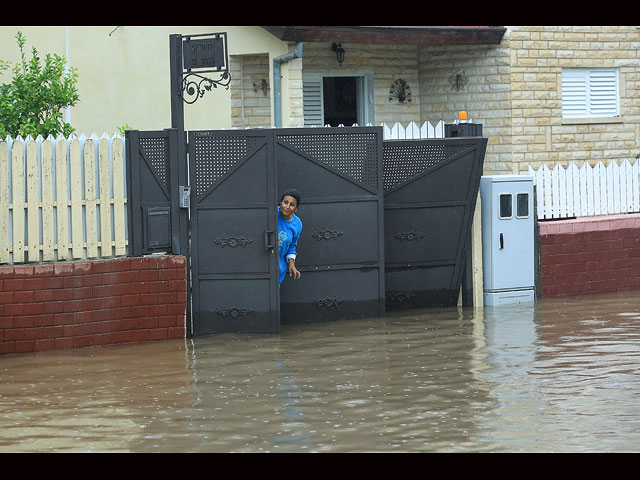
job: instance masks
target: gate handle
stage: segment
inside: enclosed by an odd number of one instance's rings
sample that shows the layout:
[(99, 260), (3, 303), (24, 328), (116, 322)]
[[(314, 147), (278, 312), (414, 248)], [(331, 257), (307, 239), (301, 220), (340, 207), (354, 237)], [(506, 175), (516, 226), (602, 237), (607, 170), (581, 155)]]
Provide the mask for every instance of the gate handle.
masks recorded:
[(264, 247), (266, 250), (274, 248), (273, 247), (273, 242), (270, 242), (268, 237), (274, 233), (272, 230), (265, 230), (264, 235)]
[(504, 243), (503, 234), (501, 231), (500, 236), (500, 250), (504, 249)]

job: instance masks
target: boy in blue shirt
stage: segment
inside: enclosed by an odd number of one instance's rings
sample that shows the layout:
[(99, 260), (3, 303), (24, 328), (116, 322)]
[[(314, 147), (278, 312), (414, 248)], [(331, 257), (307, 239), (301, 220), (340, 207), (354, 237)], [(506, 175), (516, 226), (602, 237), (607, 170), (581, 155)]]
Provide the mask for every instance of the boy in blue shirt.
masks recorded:
[(282, 194), (278, 211), (278, 235), (280, 284), (283, 282), (286, 272), (295, 279), (299, 279), (301, 274), (295, 266), (296, 252), (297, 243), (302, 230), (302, 223), (299, 217), (295, 216), (300, 200), (300, 193), (293, 189), (289, 189)]

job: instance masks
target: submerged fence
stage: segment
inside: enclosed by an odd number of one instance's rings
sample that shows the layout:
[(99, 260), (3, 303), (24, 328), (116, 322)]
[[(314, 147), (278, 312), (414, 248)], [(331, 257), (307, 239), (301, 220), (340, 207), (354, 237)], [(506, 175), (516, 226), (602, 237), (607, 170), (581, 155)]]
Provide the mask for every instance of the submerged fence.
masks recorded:
[(126, 255), (126, 194), (124, 140), (117, 133), (112, 137), (103, 135), (100, 139), (94, 134), (89, 137), (60, 137), (0, 139), (0, 264), (112, 257)]
[(544, 165), (536, 169), (528, 167), (529, 174), (533, 175), (536, 189), (537, 215), (539, 219), (552, 219), (640, 212), (640, 188), (639, 159), (632, 164), (627, 159), (620, 164), (613, 160), (606, 166), (600, 161), (593, 167), (586, 162), (579, 168), (574, 162), (565, 167), (558, 164), (552, 169)]

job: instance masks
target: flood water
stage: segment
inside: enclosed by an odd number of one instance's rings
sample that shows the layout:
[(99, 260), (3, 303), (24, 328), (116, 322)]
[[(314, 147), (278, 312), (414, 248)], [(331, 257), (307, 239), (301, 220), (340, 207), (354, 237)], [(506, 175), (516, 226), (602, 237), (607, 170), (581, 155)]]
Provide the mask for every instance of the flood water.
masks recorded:
[(0, 356), (0, 452), (640, 452), (640, 294), (629, 293), (542, 300), (531, 306), (433, 309), (401, 313), (389, 312), (384, 318), (284, 327), (278, 336), (223, 335), (143, 344)]

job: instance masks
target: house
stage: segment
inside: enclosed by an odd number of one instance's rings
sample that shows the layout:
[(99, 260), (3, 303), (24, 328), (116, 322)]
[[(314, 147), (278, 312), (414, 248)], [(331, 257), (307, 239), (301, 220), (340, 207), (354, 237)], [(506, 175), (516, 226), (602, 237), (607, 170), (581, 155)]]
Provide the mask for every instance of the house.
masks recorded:
[(325, 26), (53, 27), (4, 27), (0, 27), (0, 59), (18, 61), (19, 51), (13, 38), (18, 30), (27, 36), (27, 49), (36, 46), (41, 54), (53, 52), (66, 56), (79, 73), (80, 102), (68, 112), (77, 132), (113, 132), (124, 124), (143, 131), (171, 127), (169, 55), (169, 35), (227, 32), (231, 82), (228, 89), (214, 88), (199, 101), (185, 107), (185, 129), (247, 128), (281, 126), (369, 124), (452, 121), (464, 110), (474, 122), (483, 124), (483, 134), (489, 139), (484, 173), (520, 173), (544, 163), (590, 162), (633, 159), (640, 150), (640, 62), (638, 46), (640, 29), (634, 26), (384, 26)]

